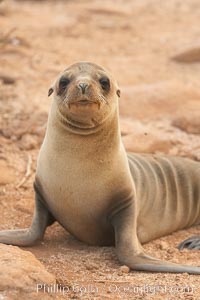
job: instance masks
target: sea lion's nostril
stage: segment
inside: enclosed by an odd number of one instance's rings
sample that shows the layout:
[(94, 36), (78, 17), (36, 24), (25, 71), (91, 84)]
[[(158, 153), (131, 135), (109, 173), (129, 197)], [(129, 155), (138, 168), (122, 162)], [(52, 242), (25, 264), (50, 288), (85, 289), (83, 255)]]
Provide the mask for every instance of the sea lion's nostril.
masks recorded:
[(86, 83), (79, 83), (79, 87), (81, 88), (83, 95), (88, 87), (88, 84)]

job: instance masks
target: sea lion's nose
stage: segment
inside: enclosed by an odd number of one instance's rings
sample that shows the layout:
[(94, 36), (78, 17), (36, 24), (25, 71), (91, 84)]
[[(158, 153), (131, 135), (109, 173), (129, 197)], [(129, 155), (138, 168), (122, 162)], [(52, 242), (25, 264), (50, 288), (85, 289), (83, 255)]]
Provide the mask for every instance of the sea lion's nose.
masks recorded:
[(79, 86), (78, 84), (79, 88), (81, 88), (83, 94), (84, 94), (89, 85), (86, 83), (79, 83)]

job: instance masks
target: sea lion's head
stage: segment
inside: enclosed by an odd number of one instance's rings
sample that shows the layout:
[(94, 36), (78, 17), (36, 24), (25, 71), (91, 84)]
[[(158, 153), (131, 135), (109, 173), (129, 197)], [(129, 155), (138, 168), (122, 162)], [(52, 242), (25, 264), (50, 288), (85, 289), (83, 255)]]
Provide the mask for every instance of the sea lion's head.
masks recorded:
[(54, 91), (54, 99), (56, 102), (59, 114), (70, 126), (76, 127), (84, 129), (96, 127), (100, 125), (115, 111), (118, 104), (118, 99), (120, 95), (120, 91), (115, 81), (112, 77), (110, 73), (103, 68), (93, 63), (87, 62), (79, 62), (68, 67), (58, 78), (53, 86), (49, 90), (49, 97)]

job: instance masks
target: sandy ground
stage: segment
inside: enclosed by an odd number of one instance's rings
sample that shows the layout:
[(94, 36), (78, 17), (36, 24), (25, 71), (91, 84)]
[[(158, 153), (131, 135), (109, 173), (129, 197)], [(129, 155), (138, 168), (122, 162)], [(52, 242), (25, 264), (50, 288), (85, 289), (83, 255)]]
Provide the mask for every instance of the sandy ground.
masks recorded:
[[(166, 1), (150, 0), (66, 1), (13, 1), (7, 0), (0, 4), (0, 108), (1, 112), (0, 127), (0, 187), (1, 229), (24, 227), (30, 224), (34, 206), (34, 196), (32, 187), (39, 148), (43, 138), (51, 100), (47, 99), (47, 91), (59, 72), (75, 61), (88, 60), (102, 65), (112, 71), (121, 86), (122, 94), (120, 105), (123, 139), (127, 149), (150, 152), (159, 152), (192, 157), (196, 159), (200, 159), (200, 123), (198, 119), (198, 112), (200, 108), (200, 94), (199, 89), (200, 63), (186, 64), (178, 63), (171, 59), (178, 52), (184, 50), (187, 45), (198, 44), (199, 34), (200, 5), (198, 0), (170, 0)], [(200, 281), (199, 276), (184, 274), (159, 274), (136, 272), (122, 273), (113, 248), (101, 247), (91, 247), (78, 241), (63, 230), (57, 223), (48, 229), (43, 242), (37, 246), (29, 248), (51, 273), (55, 274), (59, 287), (69, 288), (64, 297), (59, 291), (52, 297), (61, 299), (200, 299)], [(198, 251), (178, 251), (176, 246), (184, 239), (198, 232), (200, 228), (196, 227), (179, 232), (144, 245), (147, 252), (160, 258), (176, 262), (196, 265), (200, 264)], [(156, 143), (146, 149), (142, 131), (148, 131), (150, 141), (152, 133)], [(133, 128), (137, 124), (137, 133)]]

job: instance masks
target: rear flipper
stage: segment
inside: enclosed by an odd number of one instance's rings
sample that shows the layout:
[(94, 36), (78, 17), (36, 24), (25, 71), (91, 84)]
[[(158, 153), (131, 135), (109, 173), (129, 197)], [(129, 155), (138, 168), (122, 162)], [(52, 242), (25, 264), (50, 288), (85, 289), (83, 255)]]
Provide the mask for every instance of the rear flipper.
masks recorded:
[(183, 250), (185, 248), (192, 250), (200, 250), (200, 235), (196, 235), (198, 236), (193, 236), (185, 240), (179, 244), (178, 248), (179, 250)]
[(185, 265), (180, 265), (157, 259), (149, 256), (145, 254), (141, 245), (137, 237), (136, 230), (136, 218), (134, 210), (135, 210), (133, 200), (129, 207), (124, 208), (120, 211), (118, 210), (116, 214), (112, 215), (111, 222), (114, 227), (115, 233), (116, 250), (120, 262), (130, 267), (131, 269), (140, 271), (157, 272), (183, 273), (185, 272), (191, 274), (200, 274), (200, 267), (189, 266)]
[(41, 195), (35, 186), (35, 209), (33, 219), (30, 228), (25, 229), (21, 229), (11, 230), (0, 231), (0, 243), (8, 244), (12, 245), (21, 246), (29, 246), (35, 244), (37, 241), (42, 239), (44, 235), (46, 227), (52, 224), (55, 220), (43, 203), (44, 203), (44, 201)]
[(119, 258), (122, 263), (128, 265), (131, 269), (140, 271), (155, 272), (179, 273), (199, 274), (200, 276), (200, 267), (191, 266), (185, 265), (180, 265), (173, 263), (156, 259), (147, 255), (143, 253), (133, 256), (127, 260), (127, 259), (128, 258), (124, 257)]

